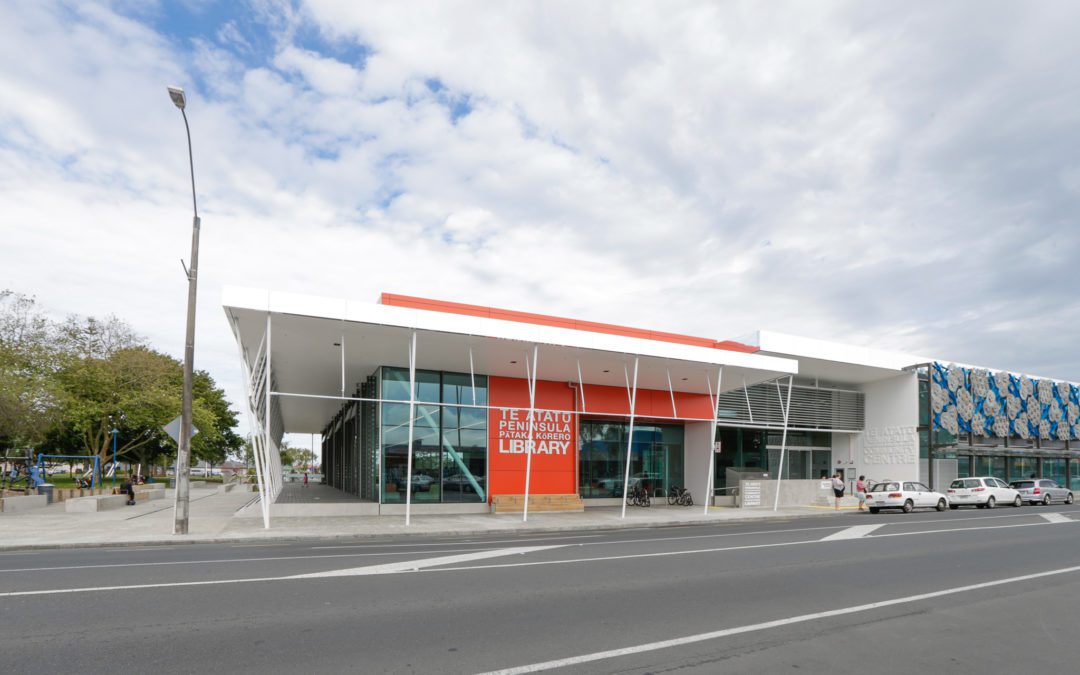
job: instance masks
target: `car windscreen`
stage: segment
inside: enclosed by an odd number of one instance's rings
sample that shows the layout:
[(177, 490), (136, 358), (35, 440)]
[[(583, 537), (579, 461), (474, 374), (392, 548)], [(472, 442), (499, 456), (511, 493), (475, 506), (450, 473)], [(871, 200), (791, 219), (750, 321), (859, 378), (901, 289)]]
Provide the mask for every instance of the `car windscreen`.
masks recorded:
[(871, 488), (871, 492), (878, 492), (895, 491), (900, 489), (899, 483), (878, 483)]
[(1011, 483), (1010, 486), (1015, 489), (1021, 490), (1024, 489), (1030, 489), (1034, 487), (1034, 481), (1017, 481)]

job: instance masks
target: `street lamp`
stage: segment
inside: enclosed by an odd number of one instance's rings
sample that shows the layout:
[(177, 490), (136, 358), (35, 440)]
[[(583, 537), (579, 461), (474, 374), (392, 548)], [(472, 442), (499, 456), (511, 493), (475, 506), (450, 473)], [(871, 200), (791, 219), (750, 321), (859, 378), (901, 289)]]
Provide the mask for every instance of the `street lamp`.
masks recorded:
[(119, 430), (114, 427), (110, 432), (112, 436), (113, 454), (113, 464), (112, 487), (115, 488), (116, 484), (117, 460), (117, 437)]
[(168, 92), (171, 99), (183, 116), (188, 143), (193, 205), (193, 225), (190, 269), (185, 266), (188, 282), (188, 294), (185, 347), (183, 371), (182, 409), (176, 468), (176, 488), (174, 512), (174, 534), (187, 534), (189, 521), (189, 476), (192, 422), (192, 402), (195, 320), (200, 219), (198, 215), (195, 188), (193, 158), (190, 130), (186, 116), (186, 98), (182, 88), (169, 86)]

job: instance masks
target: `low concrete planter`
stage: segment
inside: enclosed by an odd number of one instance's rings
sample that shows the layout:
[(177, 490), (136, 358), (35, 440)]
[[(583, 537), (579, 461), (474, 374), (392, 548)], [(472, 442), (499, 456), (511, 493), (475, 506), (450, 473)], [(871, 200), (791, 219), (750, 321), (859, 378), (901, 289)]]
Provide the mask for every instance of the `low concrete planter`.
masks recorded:
[(0, 500), (0, 511), (7, 512), (16, 512), (29, 510), (46, 507), (48, 504), (48, 499), (46, 495), (30, 495), (22, 496), (6, 497)]
[(128, 499), (127, 495), (99, 495), (97, 496), (85, 497), (69, 499), (65, 501), (65, 510), (70, 513), (91, 512), (95, 512), (112, 509), (121, 508), (125, 506)]

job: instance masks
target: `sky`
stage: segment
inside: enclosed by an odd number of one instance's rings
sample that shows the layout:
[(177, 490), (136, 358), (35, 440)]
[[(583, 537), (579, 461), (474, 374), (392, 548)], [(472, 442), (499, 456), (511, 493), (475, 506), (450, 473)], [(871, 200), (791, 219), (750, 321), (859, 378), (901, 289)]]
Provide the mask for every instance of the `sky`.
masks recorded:
[(356, 0), (4, 1), (0, 8), (0, 287), (34, 295), (52, 314), (119, 315), (160, 350), (182, 358), (191, 203), (184, 123), (166, 94), (166, 84), (186, 88), (202, 228), (196, 366), (209, 371), (239, 408), (243, 390), (237, 351), (221, 307), (221, 289), (230, 284), (373, 301), (384, 291), (615, 323), (724, 339), (764, 329), (1080, 381), (1077, 262), (1080, 258), (1080, 44), (1080, 2), (956, 2), (361, 2)]

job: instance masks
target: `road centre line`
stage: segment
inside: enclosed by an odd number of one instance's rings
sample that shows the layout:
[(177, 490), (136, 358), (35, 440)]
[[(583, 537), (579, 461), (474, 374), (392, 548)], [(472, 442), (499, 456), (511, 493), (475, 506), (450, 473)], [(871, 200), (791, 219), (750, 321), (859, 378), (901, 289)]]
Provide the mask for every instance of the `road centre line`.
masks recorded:
[(908, 596), (856, 606), (830, 610), (731, 628), (622, 648), (492, 671), (481, 675), (520, 675), (660, 650), (754, 632), (822, 619), (870, 611), (887, 607), (913, 603), (936, 598), (1054, 576), (1080, 572), (1080, 565), (1053, 570)]
[(424, 568), (510, 555), (520, 555), (562, 547), (557, 545), (533, 547), (518, 547), (474, 552), (458, 555), (418, 560), (403, 561), (378, 565), (297, 575), (290, 577), (292, 579), (308, 579), (349, 576), (363, 576), (381, 574), (390, 574), (408, 571), (416, 571)]
[(452, 546), (466, 544), (473, 544), (480, 546), (497, 543), (505, 543), (518, 544), (536, 541), (576, 539), (585, 538), (594, 538), (604, 536), (601, 534), (586, 535), (551, 536), (526, 539), (490, 540), (454, 540), (443, 542), (428, 542), (393, 544), (379, 544), (375, 543), (344, 545), (314, 546), (309, 547), (313, 550), (364, 548), (415, 547), (428, 546)]
[[(682, 551), (676, 551), (558, 560), (428, 569), (424, 559), (391, 564), (395, 569), (389, 569), (385, 566), (370, 566), (385, 568), (379, 574), (408, 571), (429, 572), (451, 572), (602, 561), (708, 553), (836, 542), (816, 539), (807, 541), (784, 542)], [(9, 597), (120, 590), (130, 590), (238, 583), (249, 583), (259, 581), (285, 581), (328, 577), (333, 573), (317, 573), (313, 575), (302, 575), (182, 582), (169, 582), (121, 586), (91, 587), (29, 591), (0, 592), (0, 598)], [(869, 536), (863, 541), (883, 537), (905, 536), (951, 532), (974, 532), (980, 530), (1047, 526), (1049, 522), (1034, 523), (900, 533)], [(485, 556), (476, 555), (477, 559), (484, 557), (494, 557), (494, 554), (509, 555), (565, 547), (555, 546), (494, 549)], [(353, 569), (340, 571), (348, 572), (350, 576), (364, 574)], [(592, 543), (588, 542), (568, 545), (581, 547)], [(458, 559), (468, 556), (445, 556), (440, 559), (454, 558)], [(349, 554), (338, 554), (334, 557), (348, 557)], [(451, 561), (442, 564), (457, 564)]]
[[(223, 563), (250, 562), (291, 560), (309, 560), (398, 555), (408, 555), (408, 552), (396, 552), (387, 552), (313, 555), (303, 556), (284, 556), (229, 559), (210, 559), (183, 561), (161, 561), (134, 563), (121, 563), (25, 568), (0, 569), (0, 573), (74, 570), (152, 566), (166, 566)], [(474, 552), (478, 550), (470, 548), (441, 551), (447, 553)]]
[(122, 586), (118, 585), (109, 586), (2, 592), (0, 598), (130, 590), (250, 583), (270, 581), (291, 581), (340, 576), (358, 576), (388, 574), (417, 570), (429, 565), (446, 564), (475, 559), (489, 558), (504, 555), (518, 555), (560, 547), (556, 546), (544, 546), (542, 547), (519, 547), (481, 551), (474, 551), (460, 556), (443, 556), (431, 559), (415, 560), (319, 573), (295, 575), (241, 579), (209, 580), (182, 582), (165, 582)]
[[(656, 557), (665, 557), (703, 553), (709, 553), (825, 543), (835, 543), (842, 540), (830, 540), (826, 538), (801, 541), (749, 545), (681, 551), (668, 551), (658, 552), (557, 560), (470, 566), (420, 570), (426, 572), (451, 572), (460, 571), (578, 563)], [(862, 541), (870, 540), (881, 537), (892, 537), (953, 532), (971, 532), (983, 530), (1028, 527), (1038, 527), (1052, 524), (1045, 522), (1023, 524), (1001, 525), (971, 528), (961, 528), (898, 533), (866, 536)], [(1068, 521), (1074, 523), (1080, 521)]]

